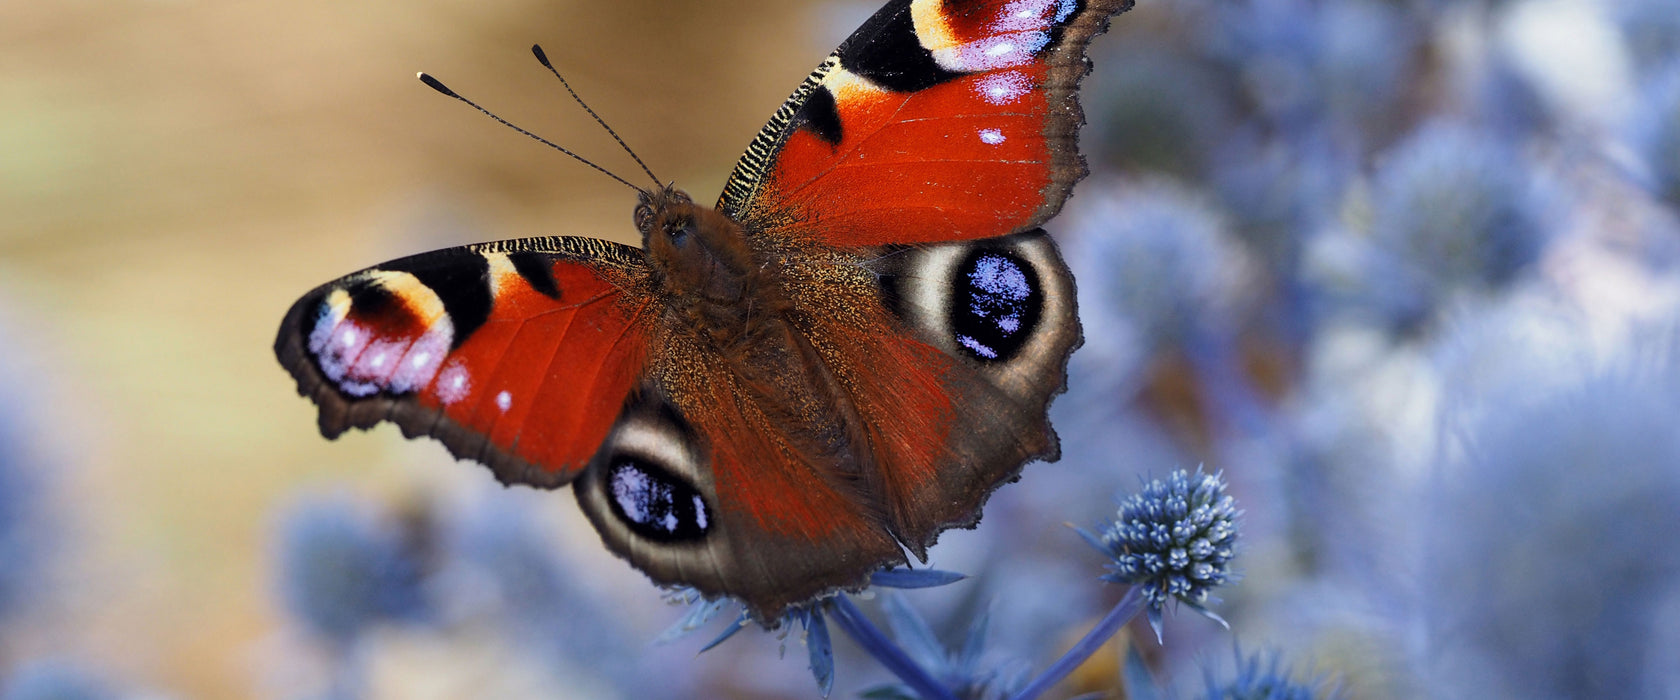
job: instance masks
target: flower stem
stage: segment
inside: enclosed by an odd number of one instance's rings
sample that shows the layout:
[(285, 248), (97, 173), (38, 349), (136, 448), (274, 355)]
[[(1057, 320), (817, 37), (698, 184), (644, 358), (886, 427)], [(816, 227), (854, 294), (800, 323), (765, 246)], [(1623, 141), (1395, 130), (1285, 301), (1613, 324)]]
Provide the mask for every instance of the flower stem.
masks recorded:
[(1124, 625), (1143, 609), (1145, 600), (1140, 586), (1132, 586), (1111, 611), (1084, 637), (1026, 687), (1014, 696), (1011, 700), (1032, 700), (1064, 678), (1093, 654)]
[(862, 648), (905, 683), (924, 700), (955, 700), (953, 695), (875, 627), (845, 595), (837, 595), (832, 600), (833, 618), (846, 633)]

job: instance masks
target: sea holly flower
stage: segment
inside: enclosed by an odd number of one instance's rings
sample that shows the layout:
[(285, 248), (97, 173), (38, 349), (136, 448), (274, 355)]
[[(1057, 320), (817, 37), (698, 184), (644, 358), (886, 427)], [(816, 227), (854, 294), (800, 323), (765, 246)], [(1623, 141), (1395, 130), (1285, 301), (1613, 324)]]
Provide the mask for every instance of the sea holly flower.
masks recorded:
[(1122, 503), (1116, 520), (1105, 524), (1097, 535), (1075, 528), (1084, 539), (1110, 557), (1109, 573), (1101, 579), (1132, 586), (1119, 602), (1074, 646), (1014, 696), (1014, 700), (1031, 700), (1044, 693), (1080, 665), (1141, 610), (1147, 614), (1158, 641), (1162, 641), (1161, 612), (1170, 601), (1184, 604), (1229, 628), (1228, 624), (1205, 606), (1214, 601), (1208, 591), (1235, 578), (1230, 569), (1237, 532), (1236, 519), (1240, 516), (1220, 474), (1206, 475), (1198, 468), (1194, 474), (1179, 469), (1171, 474), (1166, 482), (1154, 480)]
[(1104, 580), (1138, 587), (1146, 604), (1146, 612), (1159, 640), (1161, 636), (1161, 613), (1169, 603), (1179, 602), (1228, 627), (1225, 621), (1206, 607), (1212, 600), (1209, 591), (1233, 579), (1230, 567), (1238, 530), (1236, 520), (1240, 515), (1220, 473), (1204, 474), (1199, 467), (1194, 474), (1178, 469), (1165, 481), (1153, 480), (1123, 502), (1115, 520), (1106, 524), (1097, 534), (1080, 531), (1087, 541), (1111, 558)]
[(1496, 135), (1444, 121), (1426, 124), (1387, 153), (1373, 176), (1373, 235), (1378, 244), (1399, 258), (1407, 268), (1394, 273), (1415, 275), (1419, 295), (1440, 295), (1456, 289), (1487, 290), (1502, 289), (1538, 258), (1547, 239), (1532, 192), (1531, 172), (1518, 153)]

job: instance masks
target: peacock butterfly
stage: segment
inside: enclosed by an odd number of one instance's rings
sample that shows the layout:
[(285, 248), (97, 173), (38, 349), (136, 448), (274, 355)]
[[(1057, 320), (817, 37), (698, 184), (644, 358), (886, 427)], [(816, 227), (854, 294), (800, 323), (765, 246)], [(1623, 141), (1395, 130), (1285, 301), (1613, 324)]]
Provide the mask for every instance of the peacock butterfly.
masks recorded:
[(988, 495), (1033, 459), (1055, 460), (1060, 452), (1046, 415), (1051, 398), (1065, 389), (1067, 360), (1081, 339), (1070, 272), (1040, 225), (1055, 215), (1086, 169), (1075, 142), (1083, 118), (1075, 90), (1089, 66), (1084, 47), (1132, 0), (892, 0), (863, 24), (798, 87), (746, 149), (715, 207), (699, 205), (671, 185), (642, 190), (633, 213), (642, 248), (579, 237), (530, 238), (445, 249), (395, 260), (334, 280), (304, 295), (285, 315), (274, 347), (279, 360), (319, 409), (319, 427), (327, 438), (390, 420), (408, 436), (434, 436), (457, 457), (484, 463), (502, 483), (552, 488), (568, 484), (608, 547), (658, 582), (740, 599), (760, 621), (828, 591), (862, 586), (877, 569), (920, 557), (945, 528), (973, 526)]

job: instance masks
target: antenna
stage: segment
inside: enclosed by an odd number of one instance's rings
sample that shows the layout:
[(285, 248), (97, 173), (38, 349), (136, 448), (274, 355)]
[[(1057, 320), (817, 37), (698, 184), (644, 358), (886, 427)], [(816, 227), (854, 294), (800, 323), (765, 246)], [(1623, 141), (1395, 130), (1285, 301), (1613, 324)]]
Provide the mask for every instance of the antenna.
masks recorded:
[(435, 78), (421, 71), (418, 76), (423, 83), (442, 94), (460, 101), (470, 106), (502, 124), (541, 143), (559, 151), (639, 192), (643, 190), (615, 174), (563, 147), (511, 123), (472, 101), (456, 93)]
[(614, 139), (635, 161), (654, 182), (657, 187), (662, 182), (628, 145), (624, 142), (614, 130), (603, 121), (580, 97), (570, 86), (568, 81), (554, 68), (539, 45), (533, 44), (532, 52), (542, 65), (550, 71), (562, 84), (573, 99), (611, 135)]

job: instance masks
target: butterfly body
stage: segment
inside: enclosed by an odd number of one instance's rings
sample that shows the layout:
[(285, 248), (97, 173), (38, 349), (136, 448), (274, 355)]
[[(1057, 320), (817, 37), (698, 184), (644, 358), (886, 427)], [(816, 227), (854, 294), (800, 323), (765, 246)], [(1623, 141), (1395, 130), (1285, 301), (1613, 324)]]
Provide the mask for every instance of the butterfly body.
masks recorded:
[(1064, 388), (1067, 357), (1080, 342), (1072, 280), (1053, 242), (1038, 226), (1056, 212), (1085, 167), (1072, 146), (1080, 118), (1074, 88), (1085, 70), (1084, 45), (1125, 3), (1109, 0), (892, 0), (805, 81), (750, 146), (714, 209), (667, 185), (642, 191), (633, 213), (642, 248), (572, 237), (522, 239), (442, 250), (386, 263), (326, 284), (299, 299), (282, 323), (275, 352), (318, 406), (323, 435), (394, 421), (409, 436), (435, 436), (459, 457), (484, 463), (502, 482), (552, 488), (568, 484), (606, 544), (657, 581), (740, 598), (761, 621), (829, 590), (861, 586), (873, 570), (924, 555), (942, 530), (973, 525), (987, 496), (1033, 459), (1054, 460), (1059, 450), (1045, 415), (1050, 399)]

